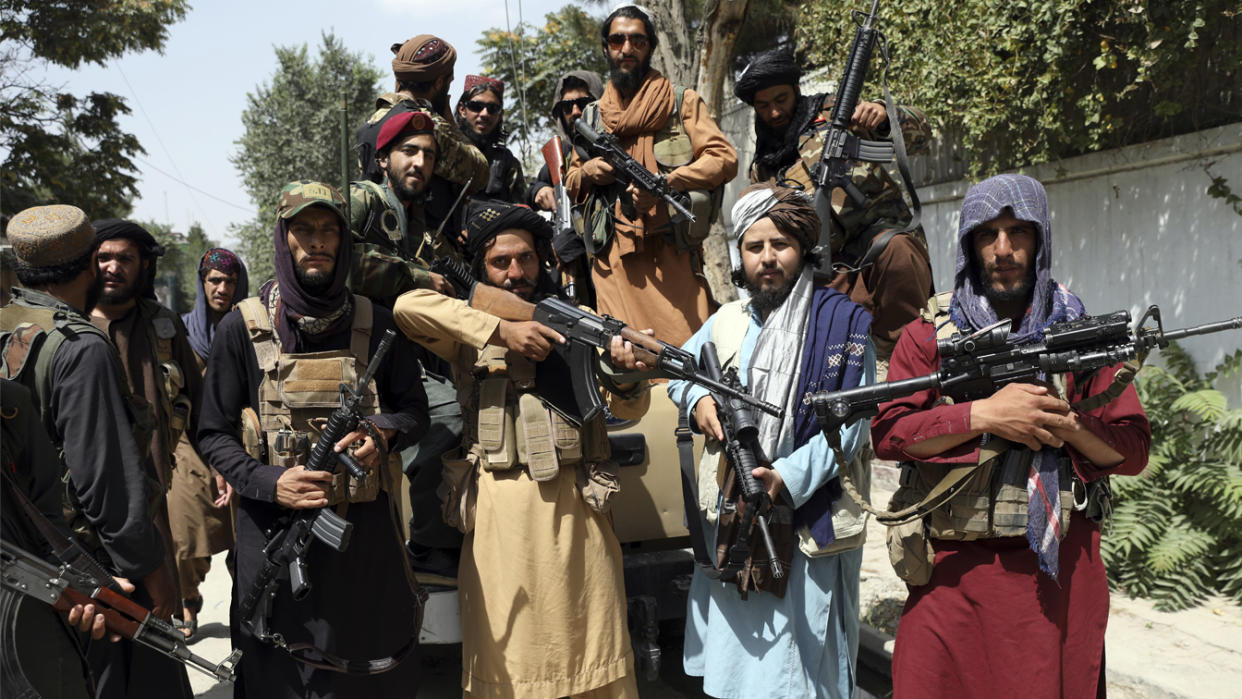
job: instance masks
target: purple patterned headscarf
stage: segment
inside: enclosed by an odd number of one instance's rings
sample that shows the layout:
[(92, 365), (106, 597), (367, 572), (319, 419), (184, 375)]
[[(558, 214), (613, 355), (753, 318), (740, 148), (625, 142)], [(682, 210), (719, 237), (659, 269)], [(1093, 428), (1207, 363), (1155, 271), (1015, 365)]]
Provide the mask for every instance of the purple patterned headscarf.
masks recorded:
[(951, 319), (961, 329), (979, 329), (999, 321), (982, 287), (973, 253), (971, 234), (978, 226), (999, 216), (1007, 207), (1015, 218), (1033, 223), (1039, 230), (1039, 241), (1034, 262), (1035, 278), (1031, 303), (1016, 332), (1010, 334), (1010, 340), (1019, 344), (1040, 339), (1042, 330), (1052, 323), (1075, 319), (1085, 314), (1081, 300), (1051, 278), (1051, 234), (1046, 192), (1042, 184), (1029, 176), (1005, 174), (993, 177), (976, 184), (967, 193), (963, 201), (958, 233), (958, 250), (955, 273), (955, 289), (950, 308)]
[(214, 335), (215, 325), (212, 321), (204, 288), (204, 278), (208, 270), (217, 270), (226, 274), (237, 274), (237, 282), (233, 298), (234, 304), (248, 296), (249, 287), (246, 267), (234, 252), (222, 248), (214, 248), (206, 251), (200, 259), (196, 281), (197, 291), (194, 309), (180, 317), (188, 329), (188, 339), (194, 351), (204, 360), (208, 358)]

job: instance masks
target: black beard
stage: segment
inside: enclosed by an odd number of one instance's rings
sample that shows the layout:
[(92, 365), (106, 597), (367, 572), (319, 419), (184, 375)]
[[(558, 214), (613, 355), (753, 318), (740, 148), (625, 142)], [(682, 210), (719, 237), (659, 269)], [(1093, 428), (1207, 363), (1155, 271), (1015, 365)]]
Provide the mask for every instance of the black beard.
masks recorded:
[(780, 307), (787, 299), (791, 293), (794, 286), (801, 274), (802, 265), (783, 285), (774, 289), (765, 290), (748, 277), (741, 286), (750, 294), (750, 302), (752, 307), (759, 312), (761, 317), (765, 317), (771, 312)]
[(987, 271), (980, 272), (979, 277), (980, 286), (984, 289), (985, 296), (994, 309), (999, 304), (1006, 304), (1026, 301), (1030, 296), (1033, 289), (1035, 278), (1033, 266), (1026, 279), (1016, 288), (1007, 290), (997, 290), (987, 278)]
[(619, 91), (625, 94), (633, 93), (638, 89), (650, 68), (650, 56), (648, 56), (635, 71), (629, 72), (622, 70), (617, 63), (610, 61), (610, 80)]
[(447, 111), (449, 103), (449, 87), (446, 85), (440, 94), (433, 97), (430, 101), (434, 109), (437, 114), (443, 114)]
[(139, 285), (135, 283), (121, 289), (114, 291), (104, 291), (104, 280), (102, 275), (100, 275), (96, 284), (95, 297), (91, 304), (92, 309), (95, 305), (101, 303), (106, 306), (114, 306), (124, 304), (137, 296)]
[(425, 190), (426, 184), (424, 180), (424, 190), (416, 190), (406, 186), (401, 178), (394, 175), (391, 167), (387, 170), (388, 184), (401, 203), (408, 203), (414, 201), (422, 196)]
[(308, 272), (299, 265), (294, 265), (295, 276), (302, 290), (309, 295), (314, 296), (324, 294), (331, 288), (334, 275), (331, 273)]
[(802, 133), (806, 131), (814, 118), (818, 116), (825, 95), (812, 96), (799, 96), (789, 122), (784, 129), (776, 129), (769, 126), (756, 113), (755, 118), (756, 144), (754, 162), (766, 170), (778, 172), (800, 159), (799, 147)]

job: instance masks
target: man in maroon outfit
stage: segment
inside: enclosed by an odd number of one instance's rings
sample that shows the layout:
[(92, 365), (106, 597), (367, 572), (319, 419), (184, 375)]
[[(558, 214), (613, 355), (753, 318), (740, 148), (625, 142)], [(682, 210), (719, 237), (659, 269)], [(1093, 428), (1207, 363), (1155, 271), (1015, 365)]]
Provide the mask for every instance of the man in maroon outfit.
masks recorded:
[[(920, 548), (917, 536), (902, 540), (906, 551), (923, 552), (935, 562), (906, 575), (910, 593), (899, 624), (893, 663), (894, 696), (995, 697), (1085, 697), (1104, 694), (1104, 639), (1109, 600), (1097, 523), (1073, 505), (1085, 494), (1097, 502), (1107, 497), (1103, 481), (1109, 474), (1134, 475), (1146, 466), (1151, 430), (1132, 386), (1109, 404), (1091, 409), (1073, 403), (1108, 388), (1118, 366), (1085, 375), (1049, 376), (1046, 384), (1010, 384), (985, 399), (954, 404), (929, 390), (883, 405), (871, 427), (878, 456), (906, 462), (894, 505), (917, 503), (952, 465), (986, 463), (958, 494), (921, 521), (930, 549)], [(1046, 195), (1040, 182), (1021, 175), (1001, 175), (975, 185), (963, 201), (954, 291), (935, 299), (924, 314), (905, 328), (893, 354), (888, 381), (924, 375), (939, 369), (936, 339), (955, 331), (970, 332), (1004, 319), (1011, 322), (1010, 342), (1038, 341), (1045, 326), (1083, 316), (1083, 302), (1050, 277), (1051, 241)]]

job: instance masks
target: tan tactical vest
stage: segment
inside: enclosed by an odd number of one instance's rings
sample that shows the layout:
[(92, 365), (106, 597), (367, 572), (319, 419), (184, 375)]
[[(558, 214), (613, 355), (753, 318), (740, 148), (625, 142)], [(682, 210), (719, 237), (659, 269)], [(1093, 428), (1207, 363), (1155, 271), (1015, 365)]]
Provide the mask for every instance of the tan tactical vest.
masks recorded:
[[(148, 299), (140, 299), (138, 311), (144, 314), (153, 333), (158, 363), (164, 380), (162, 388), (162, 411), (168, 418), (166, 443), (169, 450), (169, 463), (176, 464), (174, 455), (178, 444), (188, 424), (192, 403), (184, 391), (186, 385), (184, 369), (172, 356), (172, 345), (177, 333), (177, 316), (170, 309)], [(162, 475), (165, 483), (171, 483), (170, 473)]]
[(477, 407), (475, 415), (479, 445), (485, 454), (481, 459), (483, 469), (497, 471), (524, 465), (534, 481), (546, 481), (555, 478), (562, 466), (574, 466), (584, 462), (599, 463), (610, 459), (606, 428), (602, 420), (595, 420), (579, 429), (546, 406), (535, 392), (535, 365), (517, 353), (489, 345), (481, 351), (472, 369), (474, 376), (471, 404)]
[[(926, 535), (932, 539), (972, 540), (1026, 535), (1029, 497), (1026, 488), (1033, 452), (1021, 445), (1014, 445), (1004, 440), (994, 438), (980, 450), (980, 467), (961, 489), (943, 505), (933, 510), (925, 519)], [(941, 464), (915, 462), (902, 464), (900, 485), (888, 509), (896, 511), (918, 503), (937, 485), (949, 470), (961, 464)], [(922, 313), (923, 319), (937, 327), (937, 339), (946, 339), (959, 330), (949, 319), (949, 301), (953, 292), (944, 292), (932, 298)], [(1072, 492), (1072, 471), (1068, 457), (1062, 456), (1060, 479), (1060, 533), (1063, 538), (1068, 530), (1074, 500)], [(1064, 395), (1064, 377), (1058, 376), (1052, 379)], [(942, 398), (942, 402), (951, 402), (950, 398)]]
[[(865, 543), (867, 515), (850, 496), (841, 496), (833, 506), (832, 522), (835, 538), (827, 547), (820, 548), (806, 527), (798, 529), (799, 548), (808, 556), (813, 557), (835, 554), (859, 548)], [(714, 316), (712, 336), (723, 371), (738, 365), (741, 347), (751, 317), (744, 298), (723, 305)], [(723, 471), (726, 467), (719, 443), (710, 438), (705, 444), (699, 467), (700, 508), (707, 512), (708, 520), (714, 523), (720, 484), (723, 480)], [(866, 497), (870, 497), (870, 459), (864, 446), (847, 466), (860, 492)]]
[[(306, 463), (330, 413), (341, 404), (341, 384), (355, 386), (368, 363), (372, 323), (372, 306), (369, 299), (355, 295), (349, 349), (297, 354), (282, 353), (266, 307), (259, 297), (251, 297), (238, 304), (263, 376), (258, 392), (257, 435), (247, 433), (254, 430), (254, 423), (243, 417), (243, 441), (253, 457), (263, 462), (288, 468)], [(381, 488), (393, 496), (400, 492), (401, 463), (398, 453), (390, 453), (386, 464), (368, 469), (368, 477), (362, 481), (351, 479), (343, 469), (337, 468), (330, 488), (328, 505), (373, 501)], [(376, 385), (373, 379), (365, 388), (361, 409), (367, 416), (380, 412)]]

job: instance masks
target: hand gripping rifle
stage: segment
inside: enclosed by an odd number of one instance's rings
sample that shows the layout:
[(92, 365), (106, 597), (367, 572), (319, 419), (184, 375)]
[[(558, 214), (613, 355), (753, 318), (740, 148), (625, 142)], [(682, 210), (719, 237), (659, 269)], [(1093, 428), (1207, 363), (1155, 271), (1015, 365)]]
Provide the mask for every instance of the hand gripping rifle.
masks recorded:
[[(1077, 410), (1093, 410), (1115, 399), (1133, 380), (1149, 352), (1183, 338), (1242, 328), (1242, 317), (1167, 332), (1163, 330), (1159, 307), (1152, 305), (1131, 331), (1128, 310), (1054, 324), (1044, 330), (1042, 340), (1018, 346), (1009, 342), (1010, 321), (1003, 320), (968, 335), (957, 334), (937, 342), (940, 370), (923, 376), (837, 391), (806, 393), (802, 402), (812, 407), (830, 445), (838, 451), (840, 427), (878, 414), (879, 405), (929, 389), (960, 402), (987, 398), (1004, 385), (1017, 382), (1033, 382), (1055, 373), (1084, 372), (1124, 363), (1110, 387), (1071, 406)], [(877, 512), (852, 492), (859, 504), (883, 521), (897, 519), (902, 513)], [(1155, 329), (1143, 328), (1148, 319), (1155, 321)], [(851, 490), (847, 477), (842, 482)]]
[[(597, 132), (587, 124), (585, 119), (579, 118), (573, 125), (578, 136), (574, 141), (587, 150), (590, 155), (603, 158), (613, 169), (616, 180), (625, 185), (632, 184), (660, 198), (676, 211), (683, 220), (697, 221), (689, 208), (690, 200), (687, 194), (672, 189), (668, 184), (666, 176), (652, 172), (627, 153), (612, 134)], [(622, 210), (630, 219), (637, 218), (631, 200), (621, 197)]]
[[(301, 509), (289, 518), (287, 526), (270, 533), (264, 550), (265, 562), (239, 607), (243, 620), (250, 625), (255, 637), (281, 645), (283, 641), (279, 634), (270, 634), (267, 624), (281, 571), (287, 568), (292, 595), (295, 600), (305, 599), (311, 587), (307, 574), (305, 555), (313, 536), (337, 551), (343, 551), (348, 547), (354, 525), (329, 508)], [(337, 443), (361, 424), (379, 445), (380, 440), (371, 424), (359, 410), (366, 389), (396, 337), (393, 330), (387, 329), (356, 387), (340, 384), (341, 405), (333, 411), (314, 446), (305, 466), (306, 470), (335, 471), (336, 462), (341, 463), (352, 478), (362, 482), (367, 476), (366, 471), (345, 451), (338, 453), (333, 450)]]
[[(762, 451), (757, 443), (758, 429), (745, 402), (738, 398), (713, 391), (712, 396), (716, 403), (717, 414), (724, 436), (722, 446), (732, 470), (734, 489), (741, 496), (732, 502), (726, 501), (721, 507), (721, 516), (727, 514), (726, 509), (734, 509), (739, 518), (737, 536), (729, 546), (723, 564), (719, 567), (720, 579), (733, 583), (751, 558), (750, 536), (753, 528), (757, 525), (768, 554), (772, 577), (780, 580), (785, 574), (771, 536), (767, 516), (772, 506), (771, 498), (763, 486), (753, 475), (753, 470), (759, 466)], [(708, 342), (701, 347), (700, 362), (705, 374), (709, 379), (743, 392), (735, 368), (723, 374), (714, 343)]]
[(187, 646), (185, 636), (167, 620), (157, 618), (148, 610), (119, 592), (116, 581), (99, 567), (89, 573), (67, 564), (54, 566), (41, 558), (7, 541), (0, 543), (0, 582), (4, 587), (28, 596), (61, 611), (67, 611), (77, 604), (92, 604), (104, 617), (107, 630), (149, 647), (177, 661), (201, 671), (220, 681), (234, 682), (236, 665), (243, 653), (236, 649), (222, 662), (214, 663), (191, 652)]
[(574, 231), (571, 217), (571, 202), (563, 181), (563, 153), (562, 142), (559, 136), (553, 136), (541, 149), (542, 154), (549, 171), (555, 194), (554, 225), (554, 232), (559, 235), (573, 235)]

